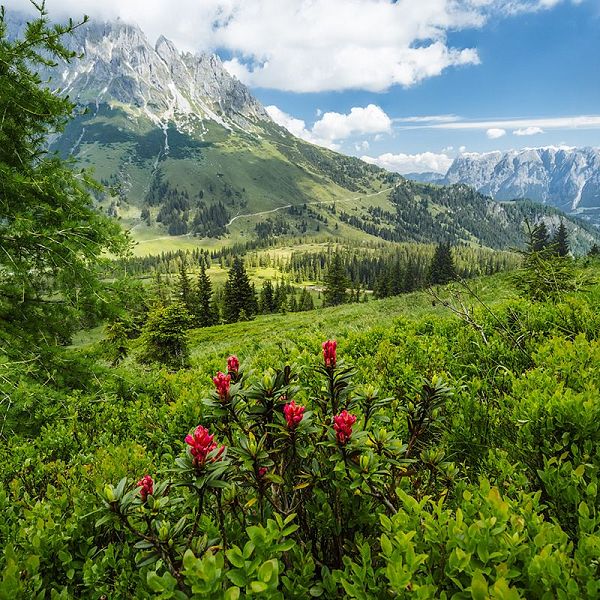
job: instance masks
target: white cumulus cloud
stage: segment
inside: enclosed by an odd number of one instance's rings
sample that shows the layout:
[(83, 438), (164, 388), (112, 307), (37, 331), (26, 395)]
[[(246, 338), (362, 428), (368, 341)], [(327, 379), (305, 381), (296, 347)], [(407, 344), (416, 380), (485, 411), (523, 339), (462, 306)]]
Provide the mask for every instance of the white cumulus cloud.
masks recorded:
[(335, 112), (326, 112), (321, 117), (314, 125), (312, 129), (313, 134), (320, 138), (332, 140), (340, 140), (345, 139), (353, 135), (357, 135), (385, 133), (391, 130), (391, 120), (385, 112), (378, 106), (370, 103), (367, 107), (354, 107), (346, 114)]
[[(373, 104), (363, 107), (353, 107), (348, 113), (324, 112), (311, 128), (307, 128), (306, 122), (290, 115), (273, 105), (265, 107), (268, 113), (274, 121), (298, 137), (313, 143), (334, 149), (339, 148), (339, 143), (354, 136), (362, 135), (390, 133), (392, 121), (381, 108)], [(363, 140), (359, 146), (363, 149), (368, 149), (369, 144), (367, 140)]]
[(486, 132), (487, 137), (490, 139), (497, 139), (502, 137), (506, 135), (506, 130), (501, 128), (489, 128)]
[[(383, 91), (394, 85), (411, 86), (427, 78), (438, 76), (446, 69), (457, 66), (479, 64), (477, 48), (451, 45), (448, 40), (448, 32), (482, 27), (486, 22), (512, 14), (550, 9), (563, 0), (168, 0), (48, 0), (47, 4), (51, 17), (80, 16), (85, 13), (96, 19), (120, 18), (140, 25), (152, 41), (162, 33), (183, 50), (222, 50), (229, 58), (226, 67), (244, 82), (250, 85), (297, 92), (356, 89)], [(10, 0), (9, 8), (31, 10), (30, 0)]]
[(528, 136), (540, 134), (544, 133), (544, 130), (542, 128), (535, 126), (530, 126), (523, 128), (517, 129), (513, 131), (513, 134), (517, 136)]
[(402, 153), (396, 154), (388, 153), (382, 154), (376, 157), (366, 156), (362, 156), (361, 159), (370, 164), (375, 164), (390, 171), (397, 172), (401, 174), (431, 172), (435, 172), (445, 175), (454, 160), (445, 153), (438, 154), (431, 152), (425, 152), (418, 154), (406, 154)]

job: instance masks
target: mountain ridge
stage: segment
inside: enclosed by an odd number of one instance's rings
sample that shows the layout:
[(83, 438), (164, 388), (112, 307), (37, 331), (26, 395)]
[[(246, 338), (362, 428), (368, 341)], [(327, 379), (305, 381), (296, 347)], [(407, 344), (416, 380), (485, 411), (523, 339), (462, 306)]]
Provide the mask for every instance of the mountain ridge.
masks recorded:
[(440, 173), (437, 178), (432, 174), (410, 174), (408, 178), (440, 184), (464, 183), (497, 200), (506, 200), (526, 198), (553, 206), (568, 212), (594, 217), (600, 224), (600, 148), (590, 147), (543, 146), (504, 151), (495, 151), (484, 153), (463, 153), (454, 160), (445, 175)]
[(83, 166), (91, 167), (110, 191), (97, 197), (101, 207), (133, 231), (137, 240), (148, 242), (165, 238), (200, 237), (210, 246), (226, 238), (236, 242), (268, 237), (313, 236), (412, 241), (423, 240), (422, 226), (433, 239), (450, 239), (458, 243), (482, 243), (468, 211), (491, 218), (491, 228), (505, 232), (496, 237), (486, 234), (496, 248), (516, 240), (511, 231), (520, 227), (518, 211), (499, 209), (465, 188), (450, 188), (441, 194), (432, 187), (410, 188), (411, 196), (383, 192), (406, 181), (378, 167), (298, 139), (274, 122), (246, 87), (226, 71), (217, 55), (180, 53), (172, 42), (160, 35), (153, 45), (139, 27), (119, 21), (86, 24), (67, 40), (69, 48), (83, 57), (49, 70), (41, 75), (79, 105), (78, 113), (52, 147), (62, 154), (74, 156)]

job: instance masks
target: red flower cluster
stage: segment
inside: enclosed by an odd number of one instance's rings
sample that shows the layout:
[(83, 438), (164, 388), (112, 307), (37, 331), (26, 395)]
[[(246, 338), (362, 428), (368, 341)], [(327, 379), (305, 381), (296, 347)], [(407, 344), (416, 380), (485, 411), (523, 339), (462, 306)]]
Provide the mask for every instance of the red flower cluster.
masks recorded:
[(336, 354), (337, 342), (334, 340), (329, 340), (322, 343), (324, 361), (327, 368), (334, 368), (336, 365)]
[(268, 470), (266, 467), (262, 467), (258, 469), (258, 477), (262, 479), (266, 474)]
[(218, 372), (216, 376), (212, 378), (217, 392), (219, 396), (222, 400), (226, 399), (229, 393), (231, 377), (231, 375)]
[(287, 424), (288, 428), (292, 430), (302, 421), (304, 412), (305, 412), (305, 407), (301, 405), (296, 405), (294, 400), (284, 406), (283, 410), (284, 414)]
[[(192, 435), (187, 435), (185, 439), (186, 444), (190, 445), (190, 450), (196, 465), (202, 465), (205, 463), (207, 455), (217, 447), (217, 445), (214, 441), (214, 434), (210, 435), (207, 429), (200, 425), (199, 424)], [(215, 461), (219, 459), (225, 447), (222, 445), (213, 461)]]
[(336, 433), (337, 440), (341, 445), (345, 445), (349, 440), (352, 434), (352, 427), (356, 420), (356, 416), (348, 412), (344, 409), (341, 413), (333, 418), (334, 422), (333, 427)]
[(229, 373), (237, 374), (239, 370), (240, 362), (239, 364), (239, 360), (236, 355), (232, 355), (228, 357), (227, 362), (227, 369)]
[(140, 479), (135, 485), (140, 488), (140, 496), (143, 502), (147, 501), (146, 500), (148, 495), (152, 495), (154, 491), (153, 485), (154, 483), (152, 478), (150, 475), (146, 475)]

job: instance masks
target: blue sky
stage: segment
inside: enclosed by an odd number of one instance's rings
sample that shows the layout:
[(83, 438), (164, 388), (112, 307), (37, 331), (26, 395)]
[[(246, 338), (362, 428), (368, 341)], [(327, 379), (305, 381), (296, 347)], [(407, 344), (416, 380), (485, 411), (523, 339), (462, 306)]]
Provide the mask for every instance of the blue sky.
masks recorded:
[[(389, 133), (365, 136), (355, 135), (341, 141), (337, 147), (346, 153), (376, 157), (386, 153), (416, 155), (428, 152), (454, 157), (461, 150), (478, 152), (547, 145), (600, 146), (600, 124), (575, 127), (570, 123), (555, 120), (566, 117), (600, 115), (600, 2), (586, 1), (579, 4), (563, 3), (549, 10), (504, 17), (487, 23), (483, 27), (448, 34), (449, 45), (477, 48), (481, 64), (450, 67), (441, 74), (409, 87), (396, 85), (384, 92), (376, 93), (359, 90), (317, 93), (292, 93), (256, 88), (254, 93), (266, 105), (275, 105), (283, 111), (305, 121), (309, 130), (317, 119), (317, 111), (347, 113), (353, 108), (376, 104), (394, 121)], [(481, 122), (481, 126), (473, 129), (451, 128), (437, 122), (409, 123), (394, 120), (408, 117), (442, 115), (454, 116), (461, 127), (463, 122)], [(500, 137), (488, 137), (490, 128), (507, 132)], [(523, 120), (523, 125), (496, 123), (487, 121)], [(369, 143), (368, 149), (354, 147), (364, 141)], [(531, 135), (513, 135), (516, 129)], [(548, 123), (529, 125), (540, 120)], [(399, 159), (399, 164), (411, 161)]]
[[(315, 143), (358, 156), (400, 172), (436, 170), (443, 173), (456, 154), (549, 145), (600, 146), (600, 0), (126, 0), (46, 0), (51, 17), (77, 16), (85, 12), (95, 19), (121, 18), (138, 24), (152, 41), (163, 33), (182, 50), (217, 52), (228, 70), (253, 90), (274, 119), (293, 133)], [(30, 0), (10, 0), (18, 8), (30, 7)]]

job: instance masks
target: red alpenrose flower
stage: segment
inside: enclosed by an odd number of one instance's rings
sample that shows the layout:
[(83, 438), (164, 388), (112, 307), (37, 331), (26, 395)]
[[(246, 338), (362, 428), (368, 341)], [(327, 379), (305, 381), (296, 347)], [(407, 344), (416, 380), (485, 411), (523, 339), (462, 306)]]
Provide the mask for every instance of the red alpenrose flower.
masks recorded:
[(302, 421), (304, 412), (305, 412), (305, 407), (301, 405), (296, 405), (295, 401), (292, 401), (284, 406), (283, 410), (287, 425), (290, 430), (292, 430)]
[(334, 368), (336, 365), (336, 354), (337, 342), (334, 340), (329, 340), (322, 343), (324, 361), (327, 368)]
[(240, 362), (239, 364), (239, 360), (236, 355), (232, 355), (228, 357), (227, 362), (227, 369), (229, 373), (237, 374), (239, 370)]
[[(201, 466), (205, 463), (207, 455), (217, 447), (217, 445), (214, 441), (214, 434), (210, 435), (208, 430), (199, 424), (192, 434), (186, 436), (185, 441), (190, 447), (190, 451), (194, 461), (197, 466)], [(213, 461), (219, 460), (225, 448), (222, 445)]]
[(142, 501), (144, 502), (147, 500), (147, 496), (153, 494), (153, 485), (154, 483), (152, 477), (149, 475), (144, 475), (135, 485), (140, 488), (140, 496)]
[(231, 375), (218, 372), (216, 376), (212, 378), (217, 392), (219, 396), (222, 400), (226, 399), (229, 393), (231, 377)]
[(344, 409), (341, 413), (333, 418), (334, 423), (333, 427), (336, 433), (336, 437), (339, 444), (344, 445), (349, 441), (352, 434), (352, 427), (356, 420), (356, 416), (348, 412)]
[(268, 471), (269, 470), (265, 467), (262, 467), (258, 469), (258, 477), (261, 479), (265, 476)]

